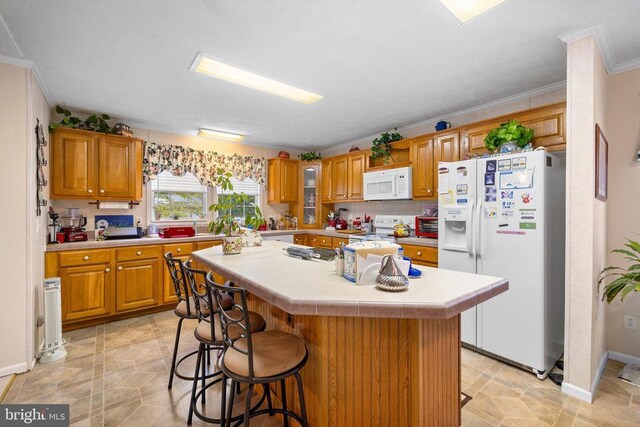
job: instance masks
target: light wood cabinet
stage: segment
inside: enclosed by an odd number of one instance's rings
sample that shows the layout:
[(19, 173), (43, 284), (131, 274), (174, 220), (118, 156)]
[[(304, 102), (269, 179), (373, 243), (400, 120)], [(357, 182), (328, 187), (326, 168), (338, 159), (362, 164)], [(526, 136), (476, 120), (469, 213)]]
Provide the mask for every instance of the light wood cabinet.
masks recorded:
[(298, 198), (298, 223), (300, 228), (318, 228), (322, 223), (321, 213), (322, 209), (320, 192), (321, 180), (321, 162), (310, 162), (304, 161), (299, 163), (299, 176), (300, 188)]
[(358, 154), (347, 156), (348, 162), (347, 172), (348, 182), (347, 192), (348, 200), (364, 200), (364, 188), (363, 175), (365, 171), (366, 153), (360, 153)]
[(340, 156), (333, 159), (332, 193), (334, 202), (345, 201), (348, 199), (348, 156), (344, 155), (345, 156)]
[(318, 247), (318, 236), (309, 234), (306, 239), (307, 242), (306, 245), (312, 247)]
[(277, 159), (270, 159), (268, 165), (268, 203), (286, 203), (297, 202), (298, 198), (298, 160), (275, 158)]
[(434, 152), (435, 150), (434, 163), (436, 169), (439, 162), (453, 162), (461, 160), (460, 153), (461, 153), (460, 146), (460, 134), (457, 132), (452, 132), (450, 133), (442, 134), (435, 137)]
[(61, 305), (63, 321), (73, 321), (109, 315), (113, 310), (113, 273), (110, 263), (87, 265), (60, 268), (59, 274), (61, 281)]
[(321, 248), (332, 249), (333, 247), (333, 242), (331, 237), (323, 236), (317, 236), (317, 246)]
[(333, 159), (326, 159), (322, 161), (322, 177), (321, 196), (322, 202), (333, 202), (333, 190), (332, 186), (333, 172)]
[(297, 234), (293, 236), (294, 244), (307, 246), (308, 245), (307, 238), (309, 236), (302, 234)]
[(435, 174), (434, 139), (429, 137), (419, 137), (411, 142), (411, 153), (413, 169), (412, 178), (412, 188), (413, 198), (427, 199), (436, 197), (435, 183), (436, 184)]
[(545, 147), (550, 151), (562, 150), (566, 148), (566, 137), (565, 133), (566, 127), (565, 121), (566, 109), (566, 102), (556, 104), (519, 112), (474, 124), (466, 127), (463, 132), (463, 138), (465, 142), (465, 152), (476, 154), (483, 154), (488, 153), (484, 143), (484, 138), (488, 135), (489, 131), (512, 119), (520, 121), (522, 125), (532, 128), (534, 131), (534, 137), (532, 143), (534, 148), (541, 147)]
[(332, 248), (339, 248), (341, 245), (342, 244), (346, 246), (349, 242), (349, 239), (347, 238), (340, 238), (334, 237), (332, 240)]
[[(183, 262), (190, 259), (190, 255), (193, 250), (193, 243), (178, 243), (174, 244), (163, 245), (162, 254), (166, 254), (167, 252), (171, 252), (173, 257), (182, 260)], [(165, 262), (163, 266), (163, 286), (162, 299), (163, 303), (172, 303), (178, 301), (175, 291), (174, 284)]]
[(71, 129), (60, 128), (53, 131), (51, 150), (51, 198), (107, 200), (140, 200), (142, 196), (142, 141), (135, 138)]
[(404, 252), (404, 256), (411, 258), (412, 262), (418, 265), (421, 265), (433, 267), (437, 267), (438, 263), (438, 249), (434, 247), (415, 245), (400, 243), (402, 247)]
[[(196, 250), (201, 250), (216, 246), (221, 246), (223, 242), (222, 240), (215, 240), (217, 241), (196, 242)], [(213, 271), (213, 277), (215, 282), (219, 284), (223, 284), (227, 281), (223, 276)], [(198, 262), (193, 259), (192, 262), (193, 267), (202, 270), (209, 271), (208, 267)]]

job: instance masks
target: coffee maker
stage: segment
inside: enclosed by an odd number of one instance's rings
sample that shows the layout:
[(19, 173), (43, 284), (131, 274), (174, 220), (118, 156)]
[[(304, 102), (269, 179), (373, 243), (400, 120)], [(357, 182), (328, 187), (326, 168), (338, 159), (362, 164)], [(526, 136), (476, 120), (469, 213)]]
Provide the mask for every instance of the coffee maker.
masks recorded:
[(60, 232), (64, 233), (64, 242), (88, 241), (88, 237), (86, 231), (83, 230), (87, 223), (87, 218), (79, 214), (79, 209), (75, 208), (66, 209), (65, 215), (67, 216), (60, 217)]
[(53, 244), (58, 243), (57, 238), (57, 234), (60, 230), (60, 225), (58, 221), (60, 215), (54, 211), (51, 206), (49, 209), (49, 217), (51, 222), (48, 226), (48, 243)]

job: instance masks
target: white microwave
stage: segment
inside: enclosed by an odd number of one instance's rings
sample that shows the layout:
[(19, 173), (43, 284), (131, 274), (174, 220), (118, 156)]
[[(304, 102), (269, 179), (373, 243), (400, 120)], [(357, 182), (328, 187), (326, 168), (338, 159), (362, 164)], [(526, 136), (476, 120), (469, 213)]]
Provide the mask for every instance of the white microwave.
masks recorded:
[(404, 167), (400, 168), (390, 169), (380, 171), (364, 173), (364, 200), (383, 200), (408, 199), (412, 199), (412, 171), (411, 167)]

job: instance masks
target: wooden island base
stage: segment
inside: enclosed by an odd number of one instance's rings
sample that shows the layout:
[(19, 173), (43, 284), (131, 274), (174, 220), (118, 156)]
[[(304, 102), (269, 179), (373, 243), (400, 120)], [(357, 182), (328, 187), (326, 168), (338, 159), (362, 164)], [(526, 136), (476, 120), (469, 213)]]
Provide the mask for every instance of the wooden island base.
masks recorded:
[[(459, 426), (461, 421), (460, 406), (461, 387), (460, 382), (460, 315), (445, 319), (408, 319), (298, 315), (293, 316), (251, 294), (249, 300), (250, 309), (259, 313), (265, 318), (268, 330), (280, 330), (292, 333), (305, 339), (310, 356), (305, 368), (301, 371), (310, 426)], [(289, 405), (299, 413), (295, 380), (287, 383)], [(279, 395), (279, 387), (273, 391)]]

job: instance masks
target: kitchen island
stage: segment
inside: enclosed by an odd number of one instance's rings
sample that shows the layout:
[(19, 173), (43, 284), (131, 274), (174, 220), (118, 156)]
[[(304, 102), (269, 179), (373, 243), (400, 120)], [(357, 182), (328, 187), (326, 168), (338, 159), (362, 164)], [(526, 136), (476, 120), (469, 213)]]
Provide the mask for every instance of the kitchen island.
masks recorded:
[(290, 245), (280, 242), (266, 242), (260, 247), (244, 248), (240, 255), (223, 255), (220, 246), (193, 252), (192, 257), (201, 264), (248, 291), (250, 309), (259, 312), (266, 320), (268, 329), (277, 329), (296, 334), (304, 339), (309, 352), (309, 358), (302, 374), (310, 426), (390, 426), (460, 426), (460, 313), (507, 290), (509, 284), (505, 279), (424, 267), (422, 278), (413, 280), (407, 291), (396, 293), (379, 292), (374, 286), (357, 286), (335, 275), (334, 263), (316, 260), (304, 260), (288, 257), (283, 249)]

